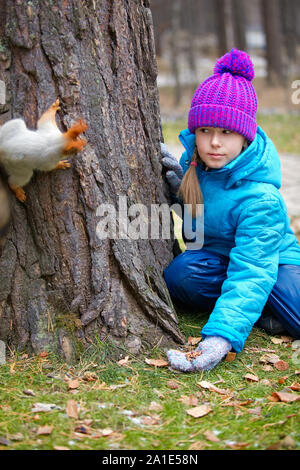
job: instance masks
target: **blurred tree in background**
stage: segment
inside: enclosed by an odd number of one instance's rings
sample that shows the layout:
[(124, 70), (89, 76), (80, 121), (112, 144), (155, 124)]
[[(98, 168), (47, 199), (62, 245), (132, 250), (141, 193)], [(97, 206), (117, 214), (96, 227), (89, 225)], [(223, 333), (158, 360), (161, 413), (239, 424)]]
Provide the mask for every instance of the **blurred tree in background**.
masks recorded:
[[(254, 0), (250, 2), (243, 0), (151, 0), (151, 8), (153, 16), (156, 50), (161, 81), (159, 85), (172, 87), (173, 93), (173, 101), (176, 107), (183, 98), (183, 86), (195, 87), (201, 81), (211, 74), (212, 66), (216, 58), (224, 54), (233, 47), (244, 50), (253, 58), (257, 77), (265, 80), (265, 86), (273, 86), (290, 87), (291, 80), (296, 80), (299, 75), (300, 37), (300, 0)], [(163, 75), (168, 71), (169, 77)]]

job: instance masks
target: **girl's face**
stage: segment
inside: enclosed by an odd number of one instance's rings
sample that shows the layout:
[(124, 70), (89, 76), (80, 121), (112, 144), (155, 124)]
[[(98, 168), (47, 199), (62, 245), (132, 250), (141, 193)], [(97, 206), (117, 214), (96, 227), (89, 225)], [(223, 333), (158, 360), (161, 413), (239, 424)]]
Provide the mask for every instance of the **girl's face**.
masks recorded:
[(206, 127), (201, 127), (196, 129), (195, 136), (196, 134), (196, 143), (198, 152), (201, 159), (209, 168), (216, 169), (220, 169), (233, 160), (241, 153), (243, 146), (247, 147), (247, 139), (236, 132), (220, 128)]

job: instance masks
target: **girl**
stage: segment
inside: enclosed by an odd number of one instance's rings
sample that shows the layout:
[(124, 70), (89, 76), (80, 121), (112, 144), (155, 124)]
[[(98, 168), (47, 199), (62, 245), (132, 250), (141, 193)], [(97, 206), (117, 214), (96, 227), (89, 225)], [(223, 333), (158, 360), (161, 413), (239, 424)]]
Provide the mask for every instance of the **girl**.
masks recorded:
[(196, 204), (204, 203), (204, 243), (201, 249), (193, 249), (193, 242), (187, 243), (185, 252), (176, 257), (164, 271), (165, 280), (174, 303), (180, 309), (211, 312), (208, 320), (201, 333), (203, 339), (190, 361), (182, 351), (169, 350), (167, 354), (171, 367), (183, 371), (211, 370), (231, 349), (240, 353), (254, 324), (258, 324), (272, 334), (288, 331), (293, 337), (300, 338), (300, 246), (290, 226), (285, 204), (279, 191), (281, 183), (280, 162), (273, 143), (256, 123), (257, 99), (255, 90), (251, 82), (254, 77), (253, 65), (248, 54), (235, 48), (216, 61), (213, 75), (200, 84), (193, 97), (188, 117), (188, 129), (181, 132), (179, 137), (186, 150), (181, 157), (180, 164), (162, 147), (163, 163), (167, 170), (166, 176), (172, 193), (181, 197), (184, 203), (193, 205), (192, 215), (196, 214)]

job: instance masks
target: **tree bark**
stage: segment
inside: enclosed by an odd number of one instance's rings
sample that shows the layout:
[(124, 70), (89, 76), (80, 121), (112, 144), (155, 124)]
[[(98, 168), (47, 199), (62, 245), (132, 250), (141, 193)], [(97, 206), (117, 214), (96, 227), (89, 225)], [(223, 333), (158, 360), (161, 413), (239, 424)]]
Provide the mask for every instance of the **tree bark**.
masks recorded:
[(96, 231), (98, 221), (97, 208), (102, 203), (111, 203), (118, 209), (119, 196), (127, 196), (127, 205), (142, 203), (147, 207), (168, 201), (161, 174), (160, 153), (161, 128), (156, 80), (157, 70), (155, 59), (152, 21), (148, 0), (91, 0), (37, 1), (1, 0), (1, 64), (7, 86), (7, 105), (1, 117), (3, 122), (13, 117), (24, 117), (28, 127), (34, 128), (41, 113), (59, 96), (61, 107), (57, 119), (63, 131), (80, 116), (88, 122), (86, 150), (72, 159), (70, 170), (36, 174), (26, 188), (27, 199), (24, 205), (12, 197), (12, 223), (0, 260), (0, 338), (13, 349), (33, 351), (54, 350), (70, 361), (92, 342), (110, 340), (136, 354), (154, 344), (169, 346), (184, 340), (161, 273), (172, 259), (172, 240), (98, 239)]

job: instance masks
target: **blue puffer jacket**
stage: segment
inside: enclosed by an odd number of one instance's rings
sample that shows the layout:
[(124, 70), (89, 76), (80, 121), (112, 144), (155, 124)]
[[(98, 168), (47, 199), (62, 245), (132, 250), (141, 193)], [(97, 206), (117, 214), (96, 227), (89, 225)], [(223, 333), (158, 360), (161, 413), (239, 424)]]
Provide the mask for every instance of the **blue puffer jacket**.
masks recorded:
[[(300, 247), (296, 238), (290, 227), (290, 221), (286, 212), (286, 207), (279, 190), (281, 183), (280, 161), (274, 145), (259, 126), (254, 141), (234, 160), (221, 169), (205, 171), (200, 164), (196, 169), (204, 199), (204, 243), (203, 248), (230, 257), (227, 278), (223, 283), (221, 295), (217, 301), (207, 323), (201, 332), (203, 336), (218, 335), (227, 338), (237, 352), (241, 351), (254, 324), (258, 319), (277, 279), (278, 264), (300, 265)], [(186, 149), (179, 161), (185, 173), (188, 169), (195, 146), (195, 136), (186, 129), (180, 133), (180, 140)]]

